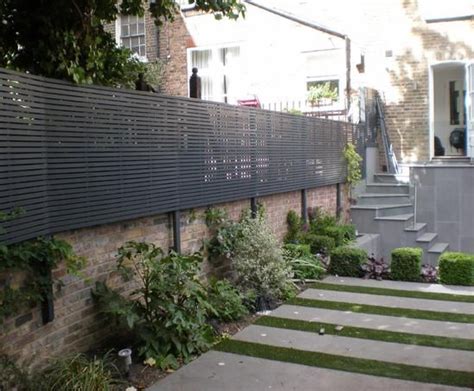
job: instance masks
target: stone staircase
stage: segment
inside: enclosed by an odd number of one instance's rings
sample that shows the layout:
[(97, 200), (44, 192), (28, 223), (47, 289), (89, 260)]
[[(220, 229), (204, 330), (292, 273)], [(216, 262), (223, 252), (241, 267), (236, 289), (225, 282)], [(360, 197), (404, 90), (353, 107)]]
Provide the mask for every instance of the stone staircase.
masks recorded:
[(427, 231), (427, 224), (415, 221), (414, 210), (409, 184), (399, 181), (394, 174), (374, 174), (374, 182), (366, 184), (365, 192), (357, 196), (357, 204), (351, 207), (352, 220), (360, 234), (379, 234), (381, 254), (388, 263), (390, 259), (390, 253), (394, 248), (403, 247), (419, 247), (424, 250), (423, 263), (437, 266), (439, 255), (448, 249), (449, 244), (440, 242), (437, 233)]

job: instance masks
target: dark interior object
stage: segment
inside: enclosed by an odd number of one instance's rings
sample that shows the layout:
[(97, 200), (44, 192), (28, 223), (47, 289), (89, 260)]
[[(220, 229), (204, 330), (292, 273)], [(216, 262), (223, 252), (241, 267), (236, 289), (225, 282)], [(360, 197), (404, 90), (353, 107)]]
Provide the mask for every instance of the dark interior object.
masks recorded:
[(465, 144), (465, 130), (462, 128), (455, 128), (451, 133), (449, 139), (450, 145), (458, 150), (460, 149), (464, 150)]
[(434, 139), (434, 146), (435, 156), (444, 156), (445, 154), (445, 149), (442, 145), (441, 141), (438, 136), (435, 136)]

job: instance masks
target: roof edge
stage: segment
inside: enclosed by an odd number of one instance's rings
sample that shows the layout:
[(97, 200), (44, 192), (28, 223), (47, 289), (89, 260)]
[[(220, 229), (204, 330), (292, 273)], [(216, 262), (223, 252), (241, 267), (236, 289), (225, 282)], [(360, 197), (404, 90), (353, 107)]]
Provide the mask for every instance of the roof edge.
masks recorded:
[(292, 14), (285, 11), (263, 5), (256, 1), (252, 0), (244, 0), (244, 2), (249, 4), (260, 8), (266, 11), (301, 24), (328, 34), (344, 39), (348, 38), (347, 34), (342, 33), (328, 28), (312, 21), (304, 19)]

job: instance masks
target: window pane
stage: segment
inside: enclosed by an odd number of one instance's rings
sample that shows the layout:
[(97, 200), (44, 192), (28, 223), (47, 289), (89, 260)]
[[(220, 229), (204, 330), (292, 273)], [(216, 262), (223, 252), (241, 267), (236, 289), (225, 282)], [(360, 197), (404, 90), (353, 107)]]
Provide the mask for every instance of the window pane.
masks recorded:
[(129, 34), (129, 29), (128, 25), (125, 25), (121, 27), (121, 36), (128, 36)]
[(131, 39), (131, 43), (133, 47), (138, 46), (139, 46), (139, 39), (138, 37), (134, 37)]
[(210, 50), (202, 50), (198, 51), (193, 51), (192, 54), (192, 67), (196, 67), (199, 69), (197, 70), (205, 69), (209, 68), (212, 58), (212, 51)]
[(137, 23), (137, 17), (135, 16), (129, 15), (129, 24), (133, 24)]
[(140, 46), (140, 56), (144, 56), (143, 57), (146, 55), (145, 46), (143, 45), (144, 46)]
[(130, 26), (130, 35), (136, 35), (137, 33), (137, 25), (135, 24), (131, 25)]
[(139, 34), (143, 34), (144, 32), (144, 23), (139, 23), (138, 28), (138, 32)]

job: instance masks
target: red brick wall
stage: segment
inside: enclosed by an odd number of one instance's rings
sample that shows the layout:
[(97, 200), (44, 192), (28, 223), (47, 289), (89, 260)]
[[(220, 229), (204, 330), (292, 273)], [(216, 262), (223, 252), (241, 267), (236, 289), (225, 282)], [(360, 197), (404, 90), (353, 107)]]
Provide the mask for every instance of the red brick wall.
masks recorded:
[[(62, 279), (64, 286), (55, 293), (55, 321), (42, 326), (39, 308), (30, 309), (24, 313), (6, 321), (0, 331), (0, 352), (11, 355), (18, 359), (26, 359), (38, 364), (47, 357), (78, 351), (84, 351), (95, 347), (112, 334), (110, 325), (106, 324), (94, 305), (91, 294), (95, 281), (107, 281), (109, 285), (127, 292), (131, 287), (130, 283), (125, 285), (114, 271), (116, 265), (115, 258), (117, 249), (127, 241), (131, 240), (152, 242), (166, 250), (173, 244), (171, 219), (169, 215), (158, 215), (129, 221), (75, 230), (59, 234), (56, 236), (71, 243), (78, 254), (87, 258), (88, 264), (83, 274), (90, 279), (88, 283), (76, 277), (64, 276), (64, 269), (54, 271), (55, 276)], [(286, 216), (289, 210), (294, 210), (301, 214), (301, 192), (297, 191), (258, 198), (258, 202), (265, 206), (267, 222), (281, 241), (286, 231)], [(181, 212), (181, 235), (183, 252), (188, 253), (201, 250), (204, 239), (209, 238), (209, 233), (205, 223), (205, 207)], [(307, 207), (321, 206), (330, 213), (334, 214), (336, 209), (336, 186), (327, 186), (308, 190)], [(250, 200), (240, 200), (215, 206), (225, 209), (231, 219), (238, 220), (243, 210), (250, 207)], [(213, 270), (207, 262), (203, 267), (203, 273), (208, 274)]]

